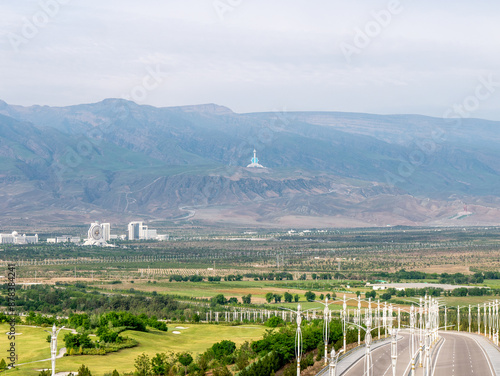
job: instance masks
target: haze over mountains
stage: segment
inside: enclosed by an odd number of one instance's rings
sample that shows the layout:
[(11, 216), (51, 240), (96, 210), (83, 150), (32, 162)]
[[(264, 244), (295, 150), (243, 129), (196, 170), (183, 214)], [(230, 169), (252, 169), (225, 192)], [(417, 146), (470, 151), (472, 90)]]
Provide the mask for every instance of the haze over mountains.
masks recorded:
[[(500, 219), (500, 122), (475, 119), (448, 120), (415, 115), (378, 115), (330, 112), (285, 112), (237, 114), (225, 107), (212, 104), (180, 107), (157, 108), (119, 99), (108, 99), (98, 103), (63, 107), (34, 106), (28, 107), (15, 106), (0, 102), (0, 224), (23, 221), (27, 223), (100, 220), (124, 223), (129, 219), (192, 221), (250, 226), (305, 227), (415, 225), (499, 225)], [(247, 169), (254, 147), (265, 169)]]

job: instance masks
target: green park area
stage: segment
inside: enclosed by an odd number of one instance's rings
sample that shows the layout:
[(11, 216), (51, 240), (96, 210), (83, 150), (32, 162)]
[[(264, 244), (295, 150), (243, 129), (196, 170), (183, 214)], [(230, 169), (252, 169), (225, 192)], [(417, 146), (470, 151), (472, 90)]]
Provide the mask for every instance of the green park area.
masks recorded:
[[(80, 365), (84, 364), (91, 369), (93, 375), (103, 375), (111, 372), (115, 369), (120, 373), (133, 372), (135, 359), (144, 352), (151, 358), (158, 353), (172, 353), (190, 352), (194, 356), (204, 352), (215, 343), (229, 338), (237, 345), (261, 338), (265, 330), (265, 326), (253, 325), (234, 326), (194, 324), (189, 323), (184, 325), (169, 325), (169, 330), (165, 332), (151, 329), (147, 332), (125, 331), (120, 334), (135, 339), (139, 344), (135, 347), (103, 355), (87, 355), (65, 356), (57, 360), (57, 372), (76, 372)], [(16, 330), (20, 333), (16, 338), (16, 349), (19, 359), (16, 369), (6, 371), (6, 373), (21, 376), (38, 375), (41, 369), (50, 368), (50, 361), (39, 361), (50, 358), (50, 351), (49, 344), (46, 340), (48, 328), (30, 327), (19, 325)], [(0, 337), (0, 349), (7, 349), (8, 344), (7, 335)], [(59, 350), (64, 346), (63, 338), (65, 333), (63, 329), (59, 336), (58, 345)], [(0, 329), (4, 334), (9, 330), (7, 324), (1, 324)]]
[[(320, 321), (324, 306), (316, 301), (328, 299), (332, 313), (330, 345), (338, 350), (343, 344), (341, 321), (344, 295), (347, 299), (346, 314), (352, 319), (358, 306), (357, 296), (363, 300), (360, 305), (364, 313), (370, 297), (372, 310), (393, 304), (394, 312), (400, 310), (402, 325), (407, 325), (410, 306), (431, 295), (447, 308), (446, 324), (468, 330), (470, 304), (473, 329), (478, 305), (495, 300), (500, 294), (500, 254), (497, 241), (500, 230), (467, 232), (452, 230), (441, 231), (438, 238), (434, 230), (423, 229), (410, 231), (352, 231), (310, 234), (306, 236), (273, 235), (260, 242), (223, 240), (219, 237), (185, 238), (162, 243), (118, 243), (116, 248), (81, 247), (70, 245), (49, 245), (5, 246), (2, 254), (6, 260), (15, 264), (18, 276), (15, 303), (19, 319), (16, 337), (17, 368), (0, 371), (10, 375), (39, 376), (41, 371), (50, 367), (50, 354), (47, 331), (54, 325), (67, 327), (58, 336), (58, 350), (67, 346), (67, 355), (57, 359), (57, 372), (76, 372), (83, 363), (94, 376), (111, 376), (114, 369), (122, 376), (183, 375), (235, 376), (267, 376), (276, 373), (288, 376), (294, 372), (295, 322), (289, 312), (283, 315), (284, 310), (308, 310), (302, 322), (304, 338), (304, 366), (310, 374), (323, 364), (321, 357), (323, 325)], [(358, 333), (354, 326), (346, 331), (347, 346), (357, 345)], [(0, 306), (4, 312), (10, 304), (5, 284), (0, 293)], [(0, 337), (0, 349), (5, 360), (10, 345), (6, 334)], [(8, 333), (7, 316), (0, 314), (0, 332)], [(387, 288), (375, 291), (372, 285), (387, 283)], [(407, 284), (405, 289), (397, 289), (389, 284)]]

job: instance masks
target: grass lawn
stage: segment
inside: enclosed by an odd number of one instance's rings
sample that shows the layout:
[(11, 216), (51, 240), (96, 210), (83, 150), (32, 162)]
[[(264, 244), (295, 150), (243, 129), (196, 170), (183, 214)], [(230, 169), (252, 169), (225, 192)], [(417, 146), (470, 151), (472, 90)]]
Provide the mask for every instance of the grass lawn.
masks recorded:
[[(265, 303), (265, 295), (270, 292), (283, 295), (286, 291), (292, 294), (298, 294), (300, 298), (300, 303), (306, 303), (304, 295), (308, 289), (316, 293), (318, 300), (321, 293), (325, 294), (329, 292), (333, 292), (333, 289), (322, 288), (332, 281), (321, 281), (317, 282), (305, 281), (292, 281), (288, 287), (286, 281), (248, 281), (197, 282), (165, 282), (149, 283), (142, 281), (133, 283), (127, 282), (121, 284), (111, 285), (105, 285), (106, 289), (125, 292), (131, 288), (138, 290), (150, 292), (155, 291), (162, 294), (176, 295), (197, 298), (210, 298), (219, 294), (223, 294), (226, 298), (235, 297), (240, 301), (243, 295), (252, 294), (252, 303), (262, 304)], [(337, 292), (337, 300), (342, 298), (343, 293)], [(294, 284), (294, 282), (301, 286), (299, 290)], [(351, 289), (353, 293), (360, 289)], [(318, 288), (308, 288), (314, 286)]]
[(448, 306), (464, 306), (473, 305), (477, 306), (477, 304), (482, 304), (486, 302), (499, 298), (495, 296), (468, 296), (466, 297), (441, 297), (441, 300)]
[[(49, 344), (46, 340), (48, 333), (43, 330), (51, 330), (50, 327), (45, 328), (16, 325), (16, 332), (21, 334), (16, 335), (16, 351), (18, 358), (17, 363), (22, 363), (30, 361), (50, 358), (50, 351)], [(6, 357), (7, 351), (10, 347), (9, 345), (8, 335), (4, 334), (10, 330), (8, 324), (0, 324), (0, 330), (2, 334), (0, 338), (0, 344), (1, 352), (0, 359)], [(64, 343), (61, 338), (69, 331), (62, 330), (58, 338), (58, 349), (62, 348)], [(5, 359), (8, 364), (9, 362)]]
[(493, 289), (500, 289), (500, 280), (498, 279), (485, 279), (483, 284), (479, 284), (478, 286), (484, 285), (489, 287)]
[[(94, 376), (99, 376), (117, 369), (119, 373), (133, 371), (135, 358), (144, 352), (151, 357), (160, 352), (175, 352), (190, 351), (195, 355), (203, 352), (215, 343), (225, 339), (230, 339), (238, 345), (244, 342), (261, 338), (266, 328), (262, 326), (250, 325), (232, 326), (192, 324), (180, 324), (175, 326), (169, 324), (169, 332), (163, 332), (152, 330), (148, 333), (127, 331), (121, 334), (137, 340), (140, 344), (139, 346), (103, 356), (77, 356), (65, 357), (57, 360), (57, 371), (76, 371), (82, 363), (88, 366)], [(46, 358), (50, 357), (49, 346), (41, 329), (37, 329), (32, 333), (27, 333), (25, 345), (23, 346), (20, 338), (25, 334), (19, 337), (18, 351), (20, 362)], [(37, 369), (50, 367), (50, 361), (46, 361), (20, 366), (15, 370), (8, 370), (6, 374), (34, 376), (39, 374)], [(3, 340), (1, 348), (5, 348), (7, 341)], [(175, 329), (176, 326), (188, 328), (186, 329)], [(178, 331), (182, 334), (174, 334), (173, 331)], [(26, 343), (31, 344), (27, 348)]]

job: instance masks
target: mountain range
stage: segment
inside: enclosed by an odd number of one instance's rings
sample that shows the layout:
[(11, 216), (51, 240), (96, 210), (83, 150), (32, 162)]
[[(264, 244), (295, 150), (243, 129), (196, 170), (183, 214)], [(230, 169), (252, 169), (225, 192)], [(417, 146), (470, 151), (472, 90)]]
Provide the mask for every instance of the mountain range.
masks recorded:
[[(132, 219), (186, 223), (234, 225), (240, 227), (338, 227), (412, 225), (446, 226), (496, 225), (500, 224), (500, 122), (477, 119), (437, 118), (415, 115), (381, 115), (333, 112), (290, 112), (282, 110), (265, 113), (235, 113), (228, 108), (213, 104), (158, 108), (120, 99), (107, 99), (98, 103), (61, 107), (37, 106), (23, 107), (0, 102), (0, 223), (3, 227), (15, 223), (79, 223), (97, 220), (123, 224)], [(255, 149), (264, 169), (246, 168)]]

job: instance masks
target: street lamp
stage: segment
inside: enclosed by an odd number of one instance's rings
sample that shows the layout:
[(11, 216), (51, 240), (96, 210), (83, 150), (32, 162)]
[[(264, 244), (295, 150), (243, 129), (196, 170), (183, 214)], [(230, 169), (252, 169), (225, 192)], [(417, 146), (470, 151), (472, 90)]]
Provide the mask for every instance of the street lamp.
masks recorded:
[(393, 376), (396, 376), (397, 353), (397, 335), (398, 331), (397, 329), (393, 329), (391, 335), (392, 333), (391, 346), (391, 356), (392, 370)]
[(301, 330), (302, 314), (316, 308), (312, 308), (301, 312), (301, 306), (299, 303), (296, 311), (288, 308), (280, 307), (280, 309), (288, 310), (296, 314), (296, 322), (297, 326), (295, 338), (295, 354), (297, 361), (297, 376), (300, 376), (300, 363), (302, 352), (302, 334)]
[(330, 330), (329, 326), (330, 320), (330, 311), (328, 307), (330, 303), (331, 305), (333, 302), (328, 303), (328, 299), (326, 296), (325, 301), (326, 302), (318, 301), (314, 301), (316, 302), (324, 305), (323, 318), (323, 328), (324, 350), (324, 365), (326, 366), (328, 362), (328, 348), (327, 350), (329, 339), (329, 334)]
[(337, 353), (336, 353), (334, 348), (332, 348), (331, 352), (329, 368), (329, 376), (336, 376), (336, 367), (338, 362), (338, 358), (340, 355), (344, 350), (342, 349)]
[(414, 307), (412, 304), (410, 311), (410, 342), (411, 364), (411, 376), (415, 376), (415, 353), (416, 355), (415, 349), (416, 345), (415, 334), (415, 312)]
[(368, 376), (372, 375), (371, 349), (372, 340), (371, 331), (381, 328), (377, 327), (372, 328), (372, 319), (371, 310), (368, 310), (368, 312), (365, 311), (365, 322), (366, 328), (354, 323), (348, 323), (357, 327), (365, 331), (365, 365), (365, 369), (364, 376)]
[(55, 324), (54, 324), (52, 328), (52, 331), (50, 332), (46, 330), (45, 331), (51, 334), (51, 341), (50, 345), (51, 351), (51, 355), (52, 371), (51, 376), (55, 376), (55, 372), (56, 364), (55, 366), (56, 361), (57, 351), (57, 337), (60, 331), (64, 328), (66, 328), (64, 326), (57, 330)]

